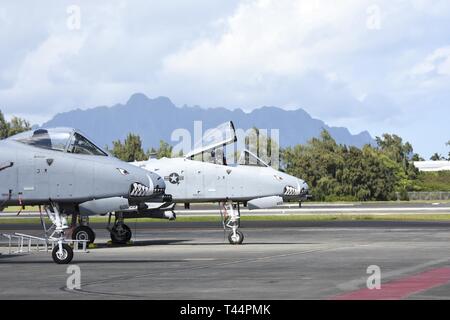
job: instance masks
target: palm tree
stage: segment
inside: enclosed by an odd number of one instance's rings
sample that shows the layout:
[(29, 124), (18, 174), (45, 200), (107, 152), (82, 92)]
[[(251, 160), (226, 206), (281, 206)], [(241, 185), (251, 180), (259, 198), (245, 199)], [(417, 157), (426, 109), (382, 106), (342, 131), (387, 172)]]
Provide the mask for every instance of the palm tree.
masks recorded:
[(435, 161), (439, 161), (444, 159), (440, 154), (436, 153), (434, 154), (433, 154), (431, 158), (430, 159), (430, 160)]
[[(450, 147), (450, 139), (446, 144), (446, 145)], [(447, 160), (450, 161), (450, 153), (449, 151), (448, 158)]]

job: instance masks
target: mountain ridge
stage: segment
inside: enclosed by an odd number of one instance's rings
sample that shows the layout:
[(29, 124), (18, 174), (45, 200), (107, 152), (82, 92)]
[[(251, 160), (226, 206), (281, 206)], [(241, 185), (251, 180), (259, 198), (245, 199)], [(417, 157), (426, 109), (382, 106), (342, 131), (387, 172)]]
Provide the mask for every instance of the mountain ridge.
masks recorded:
[(160, 96), (152, 99), (141, 93), (134, 93), (125, 104), (116, 104), (112, 106), (100, 106), (83, 110), (78, 108), (73, 110), (57, 114), (50, 120), (42, 125), (42, 127), (73, 127), (79, 129), (103, 146), (111, 146), (113, 141), (119, 139), (124, 140), (128, 133), (140, 134), (144, 148), (157, 147), (161, 139), (173, 144), (170, 138), (172, 131), (178, 128), (184, 128), (193, 133), (193, 122), (197, 120), (203, 121), (203, 131), (214, 127), (231, 119), (237, 127), (246, 130), (253, 127), (268, 129), (279, 129), (281, 147), (303, 144), (314, 137), (318, 137), (323, 129), (327, 129), (338, 143), (360, 147), (366, 144), (376, 143), (367, 130), (353, 136), (347, 128), (330, 126), (321, 120), (313, 118), (308, 112), (301, 108), (293, 110), (286, 110), (273, 106), (265, 106), (255, 109), (248, 113), (238, 108), (232, 110), (221, 107), (215, 108), (204, 108), (197, 106), (176, 107), (168, 97)]

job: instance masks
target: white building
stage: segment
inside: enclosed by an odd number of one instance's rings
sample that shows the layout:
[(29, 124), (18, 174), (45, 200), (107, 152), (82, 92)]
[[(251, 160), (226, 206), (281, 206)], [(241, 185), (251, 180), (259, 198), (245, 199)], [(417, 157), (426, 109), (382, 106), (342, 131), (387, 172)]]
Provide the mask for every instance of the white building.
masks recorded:
[(419, 171), (429, 172), (446, 171), (450, 171), (450, 161), (416, 161), (418, 162), (414, 162), (414, 166), (419, 169)]

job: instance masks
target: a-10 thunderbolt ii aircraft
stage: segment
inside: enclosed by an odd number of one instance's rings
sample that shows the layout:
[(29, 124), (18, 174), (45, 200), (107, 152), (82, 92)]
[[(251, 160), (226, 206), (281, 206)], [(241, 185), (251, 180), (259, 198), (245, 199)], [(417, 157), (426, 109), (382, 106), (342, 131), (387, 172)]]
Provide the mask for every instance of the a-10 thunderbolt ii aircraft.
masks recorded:
[[(274, 169), (250, 151), (246, 150), (242, 151), (237, 164), (227, 160), (224, 148), (237, 142), (236, 132), (232, 122), (227, 122), (213, 130), (209, 137), (203, 137), (203, 141), (210, 142), (193, 150), (184, 157), (174, 158), (151, 159), (147, 161), (131, 163), (136, 166), (155, 173), (164, 178), (166, 185), (166, 193), (171, 195), (172, 200), (164, 203), (150, 203), (114, 213), (116, 220), (122, 221), (128, 218), (141, 218), (148, 217), (174, 220), (176, 217), (174, 212), (175, 204), (183, 202), (187, 208), (192, 203), (216, 202), (220, 205), (219, 210), (222, 215), (224, 228), (230, 230), (228, 239), (231, 244), (239, 244), (243, 243), (244, 235), (238, 229), (240, 225), (240, 209), (242, 204), (251, 209), (262, 209), (275, 207), (282, 204), (284, 200), (297, 201), (306, 200), (309, 196), (309, 188), (305, 181)], [(116, 243), (125, 243), (132, 238), (131, 229), (123, 223), (122, 234), (111, 234), (112, 241)]]
[[(53, 260), (59, 264), (69, 263), (73, 257), (73, 251), (64, 238), (64, 234), (68, 227), (66, 215), (79, 215), (86, 216), (116, 211), (141, 203), (164, 197), (165, 182), (158, 175), (114, 158), (93, 143), (77, 130), (66, 128), (38, 129), (22, 133), (0, 141), (0, 213), (6, 206), (20, 206), (31, 205), (42, 206), (53, 223), (53, 233), (47, 238), (57, 243), (52, 252)], [(79, 226), (75, 232), (86, 232), (85, 226)], [(119, 232), (121, 225), (115, 225), (111, 232)]]
[[(148, 210), (150, 217), (153, 210), (153, 216), (171, 219), (176, 219), (173, 207), (177, 203), (184, 203), (186, 208), (191, 203), (219, 202), (224, 228), (229, 229), (228, 241), (232, 244), (241, 244), (244, 239), (243, 233), (238, 230), (240, 223), (240, 208), (242, 203), (250, 209), (265, 209), (275, 207), (282, 204), (285, 200), (301, 202), (309, 198), (309, 187), (305, 181), (275, 169), (248, 150), (241, 151), (238, 162), (232, 163), (228, 161), (225, 146), (237, 143), (237, 137), (234, 124), (230, 121), (219, 126), (204, 137), (203, 141), (210, 142), (192, 150), (185, 157), (175, 158), (151, 159), (147, 161), (133, 163), (137, 166), (155, 173), (163, 177), (166, 183), (166, 192), (172, 196), (172, 201), (164, 204), (159, 207)], [(141, 209), (141, 212), (137, 211), (136, 216), (147, 211)], [(149, 207), (155, 207), (160, 204), (148, 204)], [(164, 211), (163, 215), (156, 211)], [(233, 152), (233, 157), (237, 153)]]

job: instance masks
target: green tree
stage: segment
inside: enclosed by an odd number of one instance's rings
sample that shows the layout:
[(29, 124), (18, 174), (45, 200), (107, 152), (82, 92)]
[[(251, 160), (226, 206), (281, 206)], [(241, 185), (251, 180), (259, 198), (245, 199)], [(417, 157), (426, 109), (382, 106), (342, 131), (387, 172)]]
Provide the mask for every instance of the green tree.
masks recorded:
[[(446, 146), (450, 147), (450, 139), (446, 144)], [(448, 157), (448, 161), (450, 161), (450, 152), (449, 150)]]
[(327, 131), (322, 131), (320, 138), (312, 138), (306, 145), (298, 145), (282, 150), (282, 165), (284, 170), (288, 173), (306, 180), (312, 188), (313, 193), (316, 199), (321, 200), (325, 200), (326, 198), (344, 194), (343, 187), (338, 181), (341, 176), (344, 169), (344, 163), (343, 154), (346, 148), (342, 146), (337, 145), (335, 141)]
[(135, 134), (129, 133), (123, 144), (120, 140), (118, 140), (113, 142), (113, 148), (111, 151), (114, 156), (124, 161), (130, 162), (135, 161), (142, 161), (147, 159), (146, 155), (142, 148), (142, 144), (140, 136)]
[(413, 146), (408, 142), (404, 143), (402, 138), (394, 134), (393, 135), (389, 134), (383, 134), (382, 137), (376, 137), (376, 141), (379, 149), (394, 161), (404, 164), (409, 160), (413, 152)]
[(419, 154), (415, 153), (414, 153), (411, 159), (411, 161), (415, 162), (420, 161), (424, 161), (424, 157), (423, 159)]
[(304, 179), (310, 184), (315, 200), (357, 200), (361, 201), (374, 200), (390, 200), (396, 197), (395, 192), (405, 192), (413, 187), (411, 182), (415, 176), (409, 172), (414, 170), (408, 159), (412, 149), (411, 145), (403, 143), (399, 137), (386, 135), (379, 139), (379, 147), (375, 148), (367, 145), (361, 149), (337, 144), (328, 131), (324, 130), (319, 138), (313, 138), (305, 145), (299, 145), (282, 150), (282, 161), (284, 169), (288, 173)]
[(438, 161), (446, 159), (442, 157), (443, 156), (438, 153), (436, 153), (434, 154), (430, 157), (431, 162), (432, 161)]
[[(160, 140), (160, 143), (158, 148), (156, 150), (153, 146), (152, 148), (148, 150), (147, 155), (148, 158), (155, 158), (160, 159), (164, 157), (168, 158), (172, 158), (172, 153), (173, 147), (169, 144), (163, 140)], [(178, 156), (182, 156), (182, 151), (180, 151), (178, 155)]]
[(160, 144), (158, 149), (156, 150), (153, 149), (157, 159), (160, 159), (164, 157), (169, 158), (173, 157), (172, 156), (172, 151), (173, 147), (163, 140), (160, 140)]
[(9, 125), (5, 119), (3, 114), (1, 110), (0, 111), (0, 139), (3, 139), (8, 137), (9, 127)]
[(397, 135), (393, 134), (383, 134), (382, 137), (376, 137), (377, 146), (379, 151), (388, 157), (395, 162), (402, 166), (409, 179), (413, 180), (417, 178), (418, 171), (415, 167), (411, 162), (411, 161), (414, 156), (414, 151), (412, 145), (408, 142), (404, 142), (402, 138)]
[(9, 136), (11, 136), (22, 132), (31, 130), (31, 127), (29, 122), (23, 119), (17, 117), (13, 117), (9, 124)]
[(3, 114), (0, 109), (0, 139), (4, 139), (10, 136), (26, 131), (31, 130), (31, 127), (29, 122), (23, 119), (17, 117), (13, 117), (11, 121), (9, 122), (6, 121)]
[[(277, 169), (278, 169), (280, 160), (280, 147), (277, 142), (256, 127), (253, 127), (247, 134), (244, 139), (246, 149), (247, 149), (256, 154), (261, 160)], [(237, 156), (235, 160), (240, 160)]]

